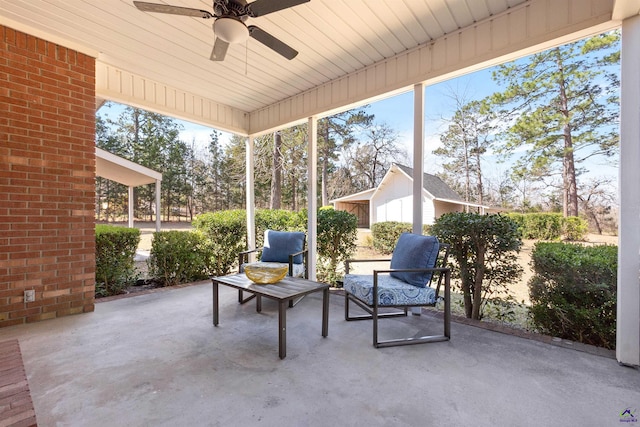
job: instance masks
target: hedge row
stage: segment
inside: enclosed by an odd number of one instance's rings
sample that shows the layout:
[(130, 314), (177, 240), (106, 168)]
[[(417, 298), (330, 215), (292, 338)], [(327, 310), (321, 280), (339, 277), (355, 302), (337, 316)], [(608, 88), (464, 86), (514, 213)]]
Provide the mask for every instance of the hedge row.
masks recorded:
[(553, 240), (558, 240), (562, 238), (572, 241), (579, 241), (584, 239), (588, 231), (588, 224), (584, 219), (577, 217), (564, 217), (559, 213), (531, 213), (527, 214), (515, 213), (508, 213), (507, 216), (517, 223), (524, 239)]
[(206, 279), (208, 275), (207, 263), (211, 256), (209, 245), (203, 234), (198, 232), (172, 230), (154, 233), (151, 250), (151, 255), (147, 262), (149, 269), (149, 275), (155, 279), (160, 286), (169, 286)]
[[(408, 222), (387, 221), (376, 223), (371, 226), (372, 243), (375, 250), (383, 254), (388, 254), (392, 253), (398, 240), (400, 235), (405, 232), (412, 232), (412, 224)], [(430, 225), (423, 225), (423, 234), (428, 235), (430, 231)]]
[(95, 231), (96, 247), (96, 263), (95, 282), (96, 296), (101, 297), (119, 294), (136, 280), (134, 257), (140, 241), (140, 230), (109, 225), (98, 224)]
[[(210, 275), (216, 276), (228, 274), (236, 269), (238, 253), (247, 249), (246, 232), (246, 212), (242, 210), (230, 210), (201, 214), (193, 221), (194, 231), (170, 232), (154, 232), (154, 242), (148, 262), (152, 275), (168, 284), (189, 282)], [(357, 229), (357, 216), (330, 208), (323, 208), (318, 211), (317, 224), (318, 235), (317, 240), (318, 257), (317, 262), (317, 276), (319, 280), (335, 284), (343, 261), (351, 256), (356, 249)], [(264, 231), (270, 229), (285, 231), (305, 231), (307, 222), (306, 211), (294, 212), (282, 210), (256, 210), (256, 247), (262, 247)], [(184, 237), (177, 237), (178, 233), (184, 234)]]
[(615, 346), (617, 266), (618, 246), (599, 246), (587, 247), (575, 244), (541, 242), (536, 244), (532, 253), (532, 263), (534, 275), (529, 282), (529, 291), (532, 304), (530, 310), (533, 322), (539, 332), (568, 339), (611, 349)]

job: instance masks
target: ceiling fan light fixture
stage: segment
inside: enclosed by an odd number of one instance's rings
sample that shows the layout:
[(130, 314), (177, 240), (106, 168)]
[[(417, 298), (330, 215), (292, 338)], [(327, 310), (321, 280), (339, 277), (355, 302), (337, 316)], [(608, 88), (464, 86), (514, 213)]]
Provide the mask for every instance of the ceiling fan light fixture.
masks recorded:
[(215, 35), (224, 41), (231, 44), (240, 43), (244, 43), (249, 37), (249, 31), (245, 24), (235, 18), (227, 17), (220, 17), (213, 23), (213, 28)]

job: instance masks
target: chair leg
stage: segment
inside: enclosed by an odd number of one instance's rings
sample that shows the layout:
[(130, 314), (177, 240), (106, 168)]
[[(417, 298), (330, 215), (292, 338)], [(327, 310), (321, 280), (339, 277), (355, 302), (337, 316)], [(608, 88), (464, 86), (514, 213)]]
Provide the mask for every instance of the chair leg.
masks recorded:
[[(377, 301), (370, 305), (368, 303), (345, 291), (345, 320), (357, 320), (372, 319), (372, 332), (373, 344), (376, 348), (437, 342), (450, 340), (451, 336), (451, 302), (450, 279), (450, 270), (445, 269), (444, 274), (444, 296), (445, 304), (443, 316), (444, 318), (443, 326), (444, 330), (442, 335), (434, 335), (385, 340), (379, 341), (379, 319), (383, 317), (390, 317), (407, 316), (409, 309), (417, 308), (421, 310), (423, 306), (400, 306), (403, 310), (399, 312), (387, 313), (380, 313)], [(367, 315), (351, 315), (349, 311), (349, 306), (352, 301), (367, 313)], [(376, 285), (374, 281), (374, 290)]]
[[(360, 320), (369, 320), (373, 318), (373, 312), (372, 308), (347, 292), (345, 292), (345, 320), (349, 321)], [(396, 311), (392, 312), (378, 313), (378, 318), (395, 317), (405, 317), (409, 314), (407, 308), (404, 308), (403, 311)], [(360, 315), (349, 315), (349, 303), (351, 302), (355, 304), (368, 314)]]
[(378, 308), (376, 304), (375, 303), (372, 311), (373, 329), (373, 346), (378, 349)]
[(450, 277), (450, 273), (448, 270), (445, 275), (445, 296), (444, 319), (444, 335), (447, 339), (451, 339), (451, 300)]
[(348, 320), (349, 318), (349, 300), (348, 295), (345, 291), (344, 311), (345, 320)]

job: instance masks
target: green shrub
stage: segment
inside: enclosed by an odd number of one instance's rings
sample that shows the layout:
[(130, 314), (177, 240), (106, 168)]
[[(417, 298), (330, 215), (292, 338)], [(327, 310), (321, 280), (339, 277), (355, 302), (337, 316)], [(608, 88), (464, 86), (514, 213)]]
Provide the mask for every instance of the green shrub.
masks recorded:
[(233, 265), (237, 260), (238, 253), (246, 249), (246, 212), (243, 210), (230, 210), (201, 214), (193, 221), (193, 227), (204, 235), (207, 253), (209, 254), (209, 258), (207, 262), (208, 269), (211, 274), (217, 276), (229, 274)]
[(513, 212), (511, 212), (504, 215), (510, 218), (510, 219), (517, 224), (517, 226), (520, 231), (524, 239), (525, 237), (525, 218), (526, 214), (519, 213)]
[(562, 214), (556, 213), (533, 213), (524, 215), (524, 224), (523, 237), (527, 239), (552, 240), (558, 240), (562, 236), (563, 226), (563, 218)]
[(617, 246), (601, 246), (587, 247), (575, 244), (557, 243), (536, 243), (532, 255), (532, 263), (534, 275), (529, 282), (529, 292), (532, 305), (530, 309), (533, 323), (540, 332), (555, 336), (611, 349), (615, 346), (617, 266)]
[(210, 255), (202, 233), (195, 231), (175, 231), (162, 231), (154, 233), (150, 256), (147, 262), (149, 269), (149, 274), (157, 281), (160, 286), (169, 286), (201, 280), (208, 277), (207, 261)]
[(442, 215), (431, 228), (440, 241), (451, 245), (451, 253), (457, 264), (453, 269), (454, 276), (459, 278), (464, 300), (465, 313), (468, 318), (481, 319), (486, 305), (495, 295), (508, 292), (508, 285), (519, 279), (523, 269), (519, 266), (517, 256), (522, 244), (517, 224), (509, 218), (500, 214), (486, 215), (471, 213), (456, 212)]
[(108, 225), (98, 224), (95, 231), (96, 245), (96, 270), (95, 274), (96, 288), (96, 296), (101, 297), (120, 294), (131, 284), (135, 282), (136, 278), (134, 258), (140, 239), (140, 230), (136, 229)]
[(383, 254), (388, 254), (392, 253), (401, 234), (405, 232), (412, 232), (412, 224), (407, 222), (388, 221), (386, 222), (381, 222), (373, 224), (371, 228), (371, 233), (373, 241), (373, 246), (375, 250)]
[(317, 219), (317, 249), (318, 253), (317, 272), (317, 276), (318, 280), (335, 285), (342, 275), (338, 270), (343, 266), (345, 260), (352, 256), (356, 249), (357, 231), (357, 216), (344, 211), (336, 210), (330, 207), (324, 207), (318, 210)]
[[(373, 224), (371, 228), (371, 235), (373, 248), (377, 251), (383, 254), (388, 254), (392, 253), (401, 234), (405, 232), (412, 232), (413, 228), (412, 224), (407, 222), (388, 221)], [(431, 234), (431, 225), (423, 225), (423, 234), (427, 235)]]
[(586, 221), (577, 217), (564, 217), (558, 213), (531, 213), (527, 214), (515, 213), (510, 213), (506, 215), (517, 224), (524, 239), (552, 240), (559, 240), (563, 235), (565, 239), (574, 241), (583, 240), (588, 232), (588, 225)]
[(563, 220), (563, 233), (565, 240), (576, 241), (584, 240), (588, 232), (588, 223), (584, 219), (577, 217), (564, 217)]
[(255, 238), (257, 248), (263, 247), (264, 241), (264, 232), (268, 229), (280, 231), (306, 231), (307, 221), (306, 211), (298, 212), (283, 210), (260, 209), (256, 210), (255, 221), (256, 234)]

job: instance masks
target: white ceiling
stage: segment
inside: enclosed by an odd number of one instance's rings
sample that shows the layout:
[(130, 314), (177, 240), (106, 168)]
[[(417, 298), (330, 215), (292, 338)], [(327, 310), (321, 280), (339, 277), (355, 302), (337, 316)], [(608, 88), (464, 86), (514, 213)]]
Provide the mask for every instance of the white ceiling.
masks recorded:
[[(203, 96), (244, 111), (252, 111), (395, 55), (486, 18), (526, 0), (317, 0), (251, 20), (247, 23), (256, 25), (298, 50), (300, 54), (290, 62), (251, 38), (246, 45), (231, 45), (224, 63), (209, 61), (214, 35), (211, 27), (214, 20), (145, 12), (136, 9), (130, 0), (3, 0), (0, 4), (0, 14), (44, 30), (100, 53), (101, 59), (110, 64)], [(212, 2), (200, 0), (147, 0), (151, 2), (164, 3), (212, 11)]]
[[(423, 46), (502, 14), (527, 6), (533, 0), (318, 0), (247, 21), (278, 37), (301, 53), (289, 62), (252, 38), (245, 45), (231, 45), (224, 62), (211, 62), (209, 58), (214, 38), (212, 27), (213, 20), (144, 12), (137, 10), (131, 0), (0, 0), (0, 17), (3, 24), (96, 56), (99, 62), (203, 98), (244, 113), (252, 113), (288, 99)], [(212, 2), (203, 0), (146, 0), (150, 2), (163, 3), (212, 11)], [(585, 7), (595, 8), (614, 0), (564, 0), (571, 8), (569, 12)], [(623, 14), (638, 13), (640, 3), (635, 0), (617, 0)]]

